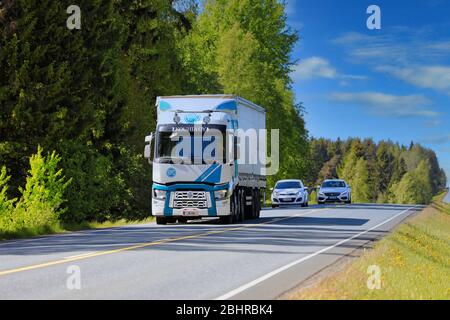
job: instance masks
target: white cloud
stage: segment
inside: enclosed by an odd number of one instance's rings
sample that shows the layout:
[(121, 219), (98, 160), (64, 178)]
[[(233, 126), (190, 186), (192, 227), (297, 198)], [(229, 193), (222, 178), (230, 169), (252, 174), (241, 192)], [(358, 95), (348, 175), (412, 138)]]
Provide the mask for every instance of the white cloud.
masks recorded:
[(331, 79), (337, 77), (337, 71), (330, 65), (329, 61), (323, 58), (317, 57), (310, 57), (299, 62), (295, 67), (293, 73), (293, 79), (300, 79), (323, 78), (327, 78)]
[(436, 65), (438, 66), (427, 66), (407, 67), (403, 68), (390, 66), (377, 67), (376, 70), (378, 71), (387, 73), (402, 80), (418, 87), (431, 89), (449, 94), (450, 96), (450, 67)]
[(365, 107), (371, 113), (381, 116), (404, 117), (413, 117), (417, 116), (422, 117), (434, 117), (439, 115), (439, 113), (429, 108), (424, 107), (429, 105), (432, 101), (421, 95), (408, 95), (404, 96), (387, 94), (378, 92), (363, 92), (361, 93), (335, 93), (330, 96), (330, 99), (337, 102), (348, 103)]
[(405, 65), (412, 64), (424, 64), (435, 63), (440, 60), (448, 58), (450, 54), (450, 42), (448, 39), (442, 40), (435, 40), (438, 36), (436, 32), (426, 27), (417, 29), (405, 27), (393, 27), (384, 29), (382, 33), (370, 34), (370, 35), (357, 32), (346, 32), (333, 39), (332, 42), (345, 48), (352, 61), (357, 61), (372, 64), (387, 63), (395, 63)]
[(339, 74), (338, 72), (331, 64), (327, 59), (319, 57), (315, 56), (308, 58), (301, 61), (296, 65), (293, 71), (292, 76), (294, 80), (304, 80), (316, 78), (338, 79), (357, 80), (363, 80), (367, 78), (364, 76), (353, 75)]

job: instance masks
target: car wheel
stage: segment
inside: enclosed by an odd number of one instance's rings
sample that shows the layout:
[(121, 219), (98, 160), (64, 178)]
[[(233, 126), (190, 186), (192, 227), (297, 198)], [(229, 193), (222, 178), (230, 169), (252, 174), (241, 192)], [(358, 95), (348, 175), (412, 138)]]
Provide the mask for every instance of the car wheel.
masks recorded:
[(272, 204), (272, 208), (278, 208), (280, 206)]

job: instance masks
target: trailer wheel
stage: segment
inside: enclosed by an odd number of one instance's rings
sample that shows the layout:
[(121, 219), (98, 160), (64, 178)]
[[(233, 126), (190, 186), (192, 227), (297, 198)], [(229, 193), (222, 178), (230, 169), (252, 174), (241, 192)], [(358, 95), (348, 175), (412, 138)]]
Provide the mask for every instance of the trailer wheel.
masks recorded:
[(246, 217), (245, 216), (245, 194), (244, 190), (240, 189), (238, 195), (238, 222), (242, 222), (245, 221)]
[(257, 190), (256, 193), (256, 213), (255, 217), (256, 219), (260, 218), (261, 206), (261, 197), (260, 190)]

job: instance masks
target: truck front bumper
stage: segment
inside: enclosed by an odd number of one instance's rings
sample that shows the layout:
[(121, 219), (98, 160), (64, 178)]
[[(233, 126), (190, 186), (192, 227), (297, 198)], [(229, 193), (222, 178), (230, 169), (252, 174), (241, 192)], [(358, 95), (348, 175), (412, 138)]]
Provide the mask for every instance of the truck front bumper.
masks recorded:
[(174, 209), (166, 206), (165, 201), (157, 200), (152, 200), (152, 215), (158, 217), (212, 217), (227, 216), (231, 214), (230, 205), (230, 200), (229, 199), (222, 201), (215, 201), (215, 208), (202, 209), (194, 208), (190, 208)]
[[(166, 191), (166, 197), (164, 200), (160, 199), (152, 199), (152, 215), (158, 217), (190, 217), (194, 218), (228, 216), (231, 214), (231, 199), (215, 200), (214, 192), (228, 188), (228, 185), (214, 186), (199, 184), (188, 185), (184, 184), (169, 186), (154, 184), (152, 188)], [(199, 192), (206, 195), (201, 201), (188, 199), (178, 200), (176, 197), (177, 192), (188, 193), (194, 193)], [(202, 202), (203, 207), (198, 207), (194, 206), (199, 202)], [(184, 206), (184, 202), (191, 204), (188, 206)], [(182, 206), (174, 204), (182, 202)]]

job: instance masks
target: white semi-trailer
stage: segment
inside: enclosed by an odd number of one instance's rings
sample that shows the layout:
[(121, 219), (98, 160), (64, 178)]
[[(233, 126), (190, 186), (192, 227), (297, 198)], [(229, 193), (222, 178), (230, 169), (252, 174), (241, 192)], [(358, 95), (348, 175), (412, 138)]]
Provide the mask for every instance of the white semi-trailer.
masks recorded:
[(266, 187), (266, 172), (265, 163), (266, 151), (265, 128), (266, 120), (264, 108), (240, 97), (229, 95), (202, 95), (198, 96), (157, 97), (157, 123), (156, 132), (146, 138), (145, 156), (153, 164), (152, 213), (156, 218), (158, 224), (181, 222), (209, 217), (219, 217), (222, 222), (227, 224), (260, 217), (261, 197)]

